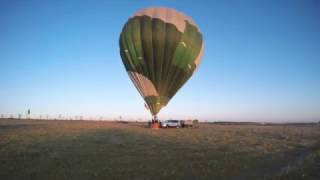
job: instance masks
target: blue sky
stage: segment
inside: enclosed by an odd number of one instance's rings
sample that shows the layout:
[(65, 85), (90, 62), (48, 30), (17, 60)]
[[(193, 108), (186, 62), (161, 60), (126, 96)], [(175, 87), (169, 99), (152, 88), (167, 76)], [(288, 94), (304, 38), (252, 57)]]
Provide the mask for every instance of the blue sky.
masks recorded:
[(25, 114), (29, 107), (33, 116), (46, 115), (53, 117), (61, 114), (65, 117), (84, 116), (90, 118), (104, 117), (110, 119), (121, 117), (128, 119), (149, 119), (151, 114), (143, 107), (144, 102), (126, 74), (119, 55), (118, 38), (123, 25), (130, 16), (139, 9), (152, 6), (163, 6), (175, 8), (192, 17), (200, 28), (204, 36), (206, 48), (201, 66), (194, 75), (159, 114), (160, 119), (173, 118), (197, 118), (203, 120), (250, 121), (320, 121), (320, 4), (317, 0), (231, 1), (138, 1), (32, 1), (18, 1), (0, 0), (0, 113), (6, 115)]

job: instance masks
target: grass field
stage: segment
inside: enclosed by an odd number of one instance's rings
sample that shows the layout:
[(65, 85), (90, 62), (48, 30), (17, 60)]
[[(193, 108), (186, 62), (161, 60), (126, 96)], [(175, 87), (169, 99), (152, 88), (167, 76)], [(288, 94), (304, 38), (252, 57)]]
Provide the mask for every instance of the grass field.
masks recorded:
[(15, 120), (1, 119), (0, 124), (0, 180), (49, 180), (54, 179), (58, 180), (69, 179), (73, 180), (104, 179), (215, 179), (320, 179), (320, 126), (279, 125), (275, 126), (240, 125), (226, 125), (200, 124), (199, 128), (181, 129), (172, 129), (150, 130), (145, 124), (133, 123), (126, 124), (111, 122), (28, 120)]

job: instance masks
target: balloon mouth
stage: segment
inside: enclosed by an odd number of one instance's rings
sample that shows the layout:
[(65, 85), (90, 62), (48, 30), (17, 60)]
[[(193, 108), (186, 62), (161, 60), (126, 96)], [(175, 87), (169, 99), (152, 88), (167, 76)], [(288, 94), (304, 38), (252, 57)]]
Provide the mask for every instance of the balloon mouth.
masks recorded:
[(168, 97), (164, 96), (148, 96), (144, 98), (146, 102), (148, 105), (150, 111), (153, 116), (157, 115), (163, 107), (167, 105), (170, 99)]

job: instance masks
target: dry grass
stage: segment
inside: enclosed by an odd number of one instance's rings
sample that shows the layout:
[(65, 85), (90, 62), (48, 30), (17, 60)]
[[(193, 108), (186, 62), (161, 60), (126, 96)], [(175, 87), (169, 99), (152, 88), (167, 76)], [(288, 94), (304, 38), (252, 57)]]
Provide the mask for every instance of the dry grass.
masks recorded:
[(320, 179), (320, 126), (280, 126), (224, 125), (201, 124), (199, 128), (191, 129), (175, 129), (153, 130), (146, 128), (144, 124), (131, 123), (126, 124), (107, 122), (71, 121), (4, 120), (0, 120), (0, 180), (29, 179), (118, 179), (261, 179)]

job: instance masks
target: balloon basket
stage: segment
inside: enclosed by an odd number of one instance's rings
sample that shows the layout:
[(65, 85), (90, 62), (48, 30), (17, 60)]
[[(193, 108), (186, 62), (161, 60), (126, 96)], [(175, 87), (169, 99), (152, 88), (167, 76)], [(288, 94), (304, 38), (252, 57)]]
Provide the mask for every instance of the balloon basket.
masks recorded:
[(156, 122), (158, 123), (152, 123), (151, 125), (151, 129), (159, 130), (158, 129), (160, 128), (160, 123)]

